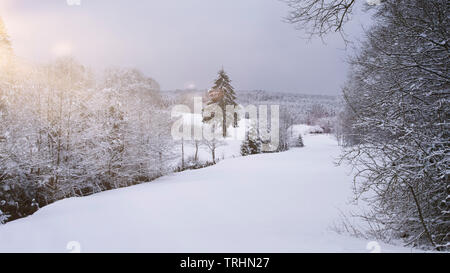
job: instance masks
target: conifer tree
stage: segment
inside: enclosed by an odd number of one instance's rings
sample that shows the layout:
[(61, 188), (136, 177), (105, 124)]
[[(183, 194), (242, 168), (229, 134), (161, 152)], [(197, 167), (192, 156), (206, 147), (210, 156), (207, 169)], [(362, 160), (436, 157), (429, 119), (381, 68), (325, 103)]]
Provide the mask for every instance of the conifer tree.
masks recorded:
[(244, 156), (261, 153), (261, 140), (257, 133), (257, 131), (255, 128), (251, 128), (246, 134), (246, 136), (242, 144), (241, 143), (241, 147), (240, 151), (242, 156)]
[(249, 143), (249, 139), (248, 134), (247, 134), (244, 140), (241, 145), (240, 149), (240, 153), (242, 156), (246, 156), (250, 154)]
[[(215, 81), (213, 87), (209, 90), (208, 95), (209, 100), (207, 105), (216, 104), (222, 109), (222, 129), (223, 137), (227, 137), (227, 124), (229, 121), (233, 121), (233, 126), (236, 127), (237, 126), (238, 118), (234, 113), (226, 113), (226, 106), (237, 106), (235, 92), (230, 79), (226, 72), (225, 72), (223, 68), (218, 72), (218, 76)], [(208, 121), (213, 117), (208, 117), (203, 120)]]
[(304, 144), (303, 139), (301, 134), (300, 133), (297, 141), (297, 147), (304, 147)]

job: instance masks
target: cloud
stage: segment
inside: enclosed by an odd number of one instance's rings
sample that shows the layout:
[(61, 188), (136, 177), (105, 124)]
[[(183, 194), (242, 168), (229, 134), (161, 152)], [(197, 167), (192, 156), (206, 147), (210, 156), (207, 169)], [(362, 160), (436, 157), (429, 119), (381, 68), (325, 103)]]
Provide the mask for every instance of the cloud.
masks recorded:
[(309, 42), (300, 38), (301, 34), (290, 25), (281, 21), (287, 13), (287, 7), (281, 1), (265, 0), (207, 0), (165, 0), (143, 1), (109, 0), (83, 1), (79, 7), (68, 6), (65, 0), (58, 1), (50, 0), (22, 0), (6, 8), (5, 21), (17, 53), (32, 60), (45, 62), (58, 55), (71, 53), (82, 62), (99, 69), (112, 65), (137, 68), (158, 81), (164, 89), (191, 88), (206, 89), (210, 87), (219, 69), (223, 65), (232, 78), (234, 86), (238, 89), (257, 89), (309, 93), (338, 93), (340, 84), (344, 81), (346, 68), (344, 46), (339, 35), (330, 36), (325, 46), (319, 39)]

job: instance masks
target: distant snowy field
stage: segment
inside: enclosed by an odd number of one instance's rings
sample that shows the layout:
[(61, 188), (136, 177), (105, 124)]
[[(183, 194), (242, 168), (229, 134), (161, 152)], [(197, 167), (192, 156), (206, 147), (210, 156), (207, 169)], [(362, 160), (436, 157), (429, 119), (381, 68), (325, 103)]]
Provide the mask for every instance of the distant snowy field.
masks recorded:
[[(347, 203), (351, 195), (351, 179), (347, 168), (334, 166), (333, 161), (340, 151), (336, 141), (329, 135), (305, 135), (305, 148), (296, 148), (287, 152), (226, 159), (211, 167), (169, 175), (153, 182), (97, 194), (88, 197), (66, 199), (43, 208), (31, 216), (0, 226), (0, 252), (69, 252), (66, 245), (74, 240), (82, 252), (370, 252), (366, 247), (370, 241), (337, 234), (330, 229), (339, 218), (339, 211), (347, 211), (352, 208)], [(411, 252), (412, 249), (380, 243), (381, 252)], [(230, 155), (235, 155), (237, 144)], [(300, 131), (305, 128), (295, 128)]]

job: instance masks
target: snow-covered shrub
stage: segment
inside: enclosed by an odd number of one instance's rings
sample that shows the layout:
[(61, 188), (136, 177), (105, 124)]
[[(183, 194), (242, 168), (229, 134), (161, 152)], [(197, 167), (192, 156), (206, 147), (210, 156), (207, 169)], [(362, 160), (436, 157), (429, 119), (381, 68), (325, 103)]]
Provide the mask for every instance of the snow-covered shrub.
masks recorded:
[(194, 156), (190, 156), (185, 160), (184, 167), (181, 166), (181, 163), (175, 170), (175, 172), (181, 172), (187, 170), (192, 170), (199, 169), (214, 165), (215, 163), (211, 161), (203, 161), (195, 160)]
[(317, 125), (315, 126), (311, 126), (310, 130), (309, 131), (310, 134), (321, 134), (325, 133), (324, 129), (321, 127)]

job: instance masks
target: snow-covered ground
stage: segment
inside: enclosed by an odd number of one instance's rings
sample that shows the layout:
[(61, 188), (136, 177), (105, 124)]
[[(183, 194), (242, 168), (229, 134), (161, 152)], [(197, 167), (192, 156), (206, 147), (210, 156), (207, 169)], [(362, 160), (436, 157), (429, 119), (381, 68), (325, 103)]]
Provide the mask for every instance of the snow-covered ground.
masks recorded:
[[(72, 245), (79, 245), (82, 252), (369, 252), (366, 247), (369, 241), (337, 234), (329, 228), (339, 217), (339, 210), (348, 210), (347, 200), (351, 195), (351, 180), (348, 175), (348, 169), (334, 166), (333, 159), (340, 153), (336, 141), (329, 135), (305, 135), (304, 140), (306, 147), (293, 149), (287, 152), (226, 159), (212, 167), (169, 175), (153, 182), (85, 197), (62, 200), (44, 208), (31, 216), (0, 226), (0, 252), (67, 252), (67, 243), (75, 241)], [(410, 252), (411, 249), (379, 243), (382, 252)]]
[(304, 136), (312, 133), (323, 133), (323, 129), (319, 126), (315, 125), (316, 126), (311, 126), (304, 124), (295, 124), (297, 125), (292, 125), (292, 126), (288, 128), (288, 133), (296, 137), (300, 134)]

